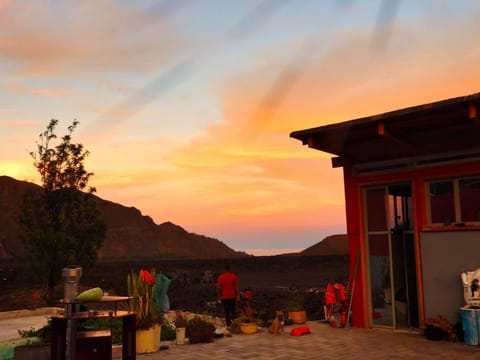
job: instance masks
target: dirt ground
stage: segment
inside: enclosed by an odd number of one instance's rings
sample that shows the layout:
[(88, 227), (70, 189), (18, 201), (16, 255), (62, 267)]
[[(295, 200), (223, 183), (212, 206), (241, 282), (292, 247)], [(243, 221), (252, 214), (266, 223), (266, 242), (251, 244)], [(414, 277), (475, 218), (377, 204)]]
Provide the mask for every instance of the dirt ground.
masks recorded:
[[(171, 308), (194, 312), (220, 315), (222, 310), (217, 301), (215, 285), (216, 279), (227, 262), (239, 277), (241, 289), (251, 289), (254, 295), (252, 304), (260, 316), (269, 317), (277, 309), (286, 309), (299, 300), (307, 310), (308, 318), (312, 320), (322, 318), (323, 314), (324, 288), (329, 282), (346, 284), (348, 280), (348, 256), (268, 256), (223, 260), (153, 260), (110, 262), (99, 263), (92, 269), (84, 272), (79, 284), (79, 291), (98, 286), (111, 295), (127, 295), (126, 278), (129, 270), (142, 268), (149, 269), (153, 268), (172, 279), (168, 291)], [(30, 309), (47, 305), (43, 300), (39, 284), (28, 271), (24, 264), (0, 263), (0, 278), (2, 283), (0, 295), (0, 312), (20, 309)], [(58, 299), (63, 298), (63, 286), (59, 286)]]

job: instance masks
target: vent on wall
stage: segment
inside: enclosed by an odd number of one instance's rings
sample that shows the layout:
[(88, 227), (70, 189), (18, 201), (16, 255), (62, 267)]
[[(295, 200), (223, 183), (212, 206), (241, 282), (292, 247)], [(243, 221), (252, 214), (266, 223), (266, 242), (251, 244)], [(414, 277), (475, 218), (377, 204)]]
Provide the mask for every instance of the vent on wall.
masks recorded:
[(360, 175), (369, 173), (382, 172), (404, 169), (411, 167), (412, 167), (410, 163), (406, 162), (405, 162), (400, 163), (380, 164), (375, 165), (358, 167), (354, 167), (354, 171), (355, 175)]
[(466, 160), (480, 158), (480, 152), (476, 152), (472, 153), (466, 154), (461, 154), (446, 156), (439, 157), (426, 159), (416, 161), (416, 166), (425, 166), (433, 164), (450, 162)]
[(456, 154), (445, 154), (434, 157), (423, 158), (419, 159), (403, 159), (395, 162), (370, 164), (365, 164), (354, 166), (354, 175), (361, 175), (373, 173), (388, 172), (398, 170), (413, 168), (423, 167), (454, 162), (460, 162), (477, 159), (480, 159), (480, 152)]

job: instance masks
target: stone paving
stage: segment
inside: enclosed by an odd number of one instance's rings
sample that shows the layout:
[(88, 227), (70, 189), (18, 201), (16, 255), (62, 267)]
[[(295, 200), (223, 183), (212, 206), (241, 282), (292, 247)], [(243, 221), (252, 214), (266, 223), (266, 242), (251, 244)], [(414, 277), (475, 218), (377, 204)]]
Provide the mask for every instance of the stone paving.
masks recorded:
[[(285, 335), (272, 335), (265, 329), (261, 329), (258, 333), (248, 335), (240, 334), (218, 339), (211, 343), (177, 345), (173, 342), (161, 342), (170, 348), (151, 354), (137, 354), (137, 360), (164, 360), (173, 359), (178, 360), (263, 359), (287, 360), (302, 359), (367, 359), (371, 360), (388, 359), (398, 360), (403, 359), (413, 360), (420, 359), (463, 359), (467, 360), (480, 359), (480, 346), (465, 345), (463, 342), (429, 341), (421, 334), (413, 332), (401, 332), (388, 330), (374, 329), (341, 328), (337, 329), (319, 321), (311, 321), (304, 324), (311, 330), (310, 334), (297, 337), (289, 335), (291, 329), (302, 325), (289, 326), (285, 328)], [(32, 327), (39, 327), (46, 322), (46, 313), (37, 313), (20, 312), (12, 314), (8, 317), (0, 315), (0, 340), (9, 339), (18, 334), (17, 329), (28, 329)], [(121, 356), (115, 355), (114, 360), (120, 360)]]
[(0, 341), (9, 340), (19, 338), (19, 334), (18, 330), (22, 330), (39, 329), (46, 325), (50, 316), (56, 314), (59, 308), (48, 307), (32, 310), (22, 310), (6, 312), (0, 312)]
[(176, 345), (172, 342), (162, 344), (169, 345), (169, 349), (150, 354), (141, 354), (136, 356), (138, 360), (166, 360), (170, 359), (181, 360), (192, 359), (196, 360), (245, 359), (273, 359), (277, 360), (312, 359), (367, 359), (371, 360), (384, 359), (406, 359), (410, 360), (419, 359), (463, 359), (467, 360), (480, 359), (480, 346), (467, 346), (462, 342), (434, 341), (427, 340), (422, 334), (410, 332), (395, 332), (390, 330), (370, 329), (344, 328), (336, 329), (327, 324), (315, 321), (304, 324), (310, 328), (311, 334), (296, 337), (288, 335), (293, 326), (287, 326), (285, 335), (272, 335), (265, 329), (261, 329), (259, 333), (247, 335), (242, 334), (216, 339), (213, 343)]

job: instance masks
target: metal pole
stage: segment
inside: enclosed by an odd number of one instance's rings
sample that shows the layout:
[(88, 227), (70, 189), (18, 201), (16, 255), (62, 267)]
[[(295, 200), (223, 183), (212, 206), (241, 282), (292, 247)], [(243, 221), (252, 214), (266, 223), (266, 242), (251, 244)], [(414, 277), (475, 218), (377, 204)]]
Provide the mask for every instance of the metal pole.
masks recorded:
[(358, 250), (355, 263), (355, 267), (353, 279), (351, 289), (350, 300), (348, 308), (346, 322), (344, 327), (348, 327), (352, 305), (354, 292), (355, 286), (358, 270), (360, 259), (360, 257), (361, 251), (359, 246)]

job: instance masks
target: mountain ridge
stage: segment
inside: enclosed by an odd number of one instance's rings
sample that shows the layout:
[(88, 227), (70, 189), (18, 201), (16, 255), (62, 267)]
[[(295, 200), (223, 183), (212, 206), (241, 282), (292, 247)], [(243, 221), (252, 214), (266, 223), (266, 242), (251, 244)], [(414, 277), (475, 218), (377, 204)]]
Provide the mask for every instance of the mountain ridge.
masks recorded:
[[(108, 226), (106, 238), (98, 254), (99, 261), (170, 258), (187, 259), (204, 259), (252, 257), (242, 251), (235, 251), (219, 240), (214, 238), (189, 232), (182, 227), (169, 221), (156, 224), (150, 216), (142, 214), (140, 210), (134, 207), (130, 207), (108, 200), (103, 199), (95, 195), (98, 206), (103, 213)], [(20, 226), (18, 222), (19, 208), (26, 190), (41, 191), (41, 187), (31, 182), (18, 180), (8, 176), (0, 176), (0, 241), (0, 260), (23, 258), (26, 254), (26, 250), (20, 239)], [(348, 238), (346, 234), (337, 234), (329, 236), (315, 244), (297, 253), (285, 254), (290, 255), (310, 256), (348, 255)]]
[[(99, 261), (106, 259), (153, 258), (225, 258), (250, 256), (243, 252), (233, 250), (219, 240), (205, 236), (188, 232), (184, 228), (169, 221), (156, 225), (150, 216), (144, 215), (136, 207), (129, 207), (95, 196), (98, 206), (103, 213), (108, 226), (106, 239), (99, 251)], [(26, 256), (26, 250), (19, 238), (20, 226), (17, 220), (22, 199), (27, 190), (40, 191), (40, 186), (30, 182), (17, 180), (8, 176), (0, 176), (0, 213), (5, 215), (0, 216), (0, 260)]]
[(328, 236), (319, 242), (307, 248), (300, 252), (300, 255), (309, 256), (319, 256), (342, 255), (349, 255), (349, 243), (347, 234), (335, 234)]

